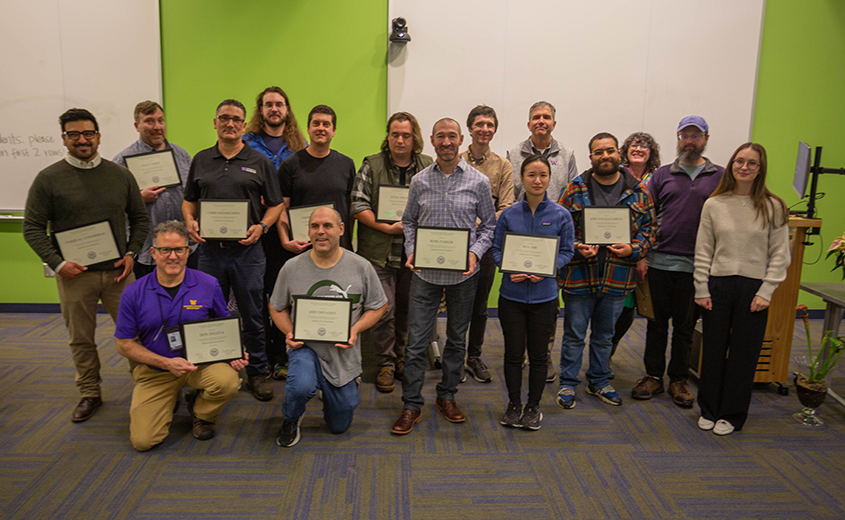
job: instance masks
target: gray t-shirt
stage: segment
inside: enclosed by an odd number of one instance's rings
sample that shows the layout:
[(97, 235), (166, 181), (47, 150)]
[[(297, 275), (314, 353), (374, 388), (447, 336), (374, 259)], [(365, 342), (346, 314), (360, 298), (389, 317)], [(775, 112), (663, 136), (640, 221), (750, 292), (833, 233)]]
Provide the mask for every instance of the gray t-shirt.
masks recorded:
[[(291, 317), (295, 316), (295, 297), (304, 296), (335, 298), (348, 298), (353, 301), (352, 312), (352, 324), (356, 323), (365, 310), (374, 310), (380, 308), (388, 302), (372, 264), (363, 258), (347, 250), (343, 250), (341, 258), (333, 267), (325, 269), (315, 265), (309, 251), (286, 262), (278, 276), (270, 302), (277, 311), (290, 307)], [(312, 342), (306, 344), (317, 354), (324, 377), (335, 387), (342, 387), (362, 373), (360, 344), (361, 338), (359, 333), (355, 346), (347, 349), (336, 347), (334, 343)]]

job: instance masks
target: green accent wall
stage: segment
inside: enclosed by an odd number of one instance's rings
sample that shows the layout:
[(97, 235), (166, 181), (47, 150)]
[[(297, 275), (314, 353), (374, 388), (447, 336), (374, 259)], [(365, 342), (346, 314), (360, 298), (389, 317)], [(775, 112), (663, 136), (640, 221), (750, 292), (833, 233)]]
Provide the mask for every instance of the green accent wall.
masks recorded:
[[(365, 155), (376, 152), (383, 138), (386, 118), (387, 52), (387, 0), (376, 0), (311, 2), (303, 0), (234, 2), (219, 0), (160, 0), (164, 105), (167, 116), (169, 138), (194, 153), (215, 143), (212, 121), (217, 103), (226, 98), (240, 99), (251, 113), (256, 94), (270, 84), (285, 88), (303, 130), (309, 109), (317, 104), (328, 104), (338, 112), (338, 128), (332, 147), (353, 158), (357, 167)], [(790, 185), (799, 138), (814, 146), (824, 146), (823, 166), (845, 167), (845, 106), (842, 95), (845, 71), (845, 2), (834, 0), (795, 2), (791, 0), (767, 0), (755, 113), (753, 138), (769, 150), (769, 186), (791, 205), (798, 201)], [(44, 278), (40, 261), (22, 239), (20, 223), (0, 223), (0, 264), (3, 274), (0, 303), (54, 303), (58, 301), (54, 280)], [(845, 213), (834, 195), (845, 193), (845, 176), (824, 175), (818, 187), (829, 196), (817, 202), (818, 216), (823, 219), (822, 240), (807, 248), (806, 261), (811, 262), (822, 252), (819, 263), (803, 267), (805, 281), (840, 281), (822, 254), (834, 237), (845, 232)], [(820, 299), (802, 294), (801, 301), (813, 308), (824, 308)], [(490, 306), (497, 306), (497, 283), (490, 297)]]

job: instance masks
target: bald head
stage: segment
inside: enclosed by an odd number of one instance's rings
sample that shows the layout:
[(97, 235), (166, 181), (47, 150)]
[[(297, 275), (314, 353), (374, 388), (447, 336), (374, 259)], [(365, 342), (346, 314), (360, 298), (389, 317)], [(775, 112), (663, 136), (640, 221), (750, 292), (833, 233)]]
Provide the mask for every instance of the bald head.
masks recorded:
[(313, 211), (309, 219), (309, 224), (316, 219), (320, 219), (333, 218), (336, 224), (339, 226), (342, 224), (342, 219), (340, 213), (334, 209), (327, 206), (319, 207)]

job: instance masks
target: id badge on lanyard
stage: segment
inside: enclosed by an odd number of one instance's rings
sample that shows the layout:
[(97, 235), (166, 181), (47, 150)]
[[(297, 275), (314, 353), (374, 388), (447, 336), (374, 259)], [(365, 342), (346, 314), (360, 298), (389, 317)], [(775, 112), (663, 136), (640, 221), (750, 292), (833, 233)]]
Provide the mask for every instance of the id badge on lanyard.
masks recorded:
[(179, 326), (172, 327), (165, 328), (165, 332), (167, 339), (168, 345), (171, 351), (178, 351), (183, 348), (183, 344), (181, 332)]

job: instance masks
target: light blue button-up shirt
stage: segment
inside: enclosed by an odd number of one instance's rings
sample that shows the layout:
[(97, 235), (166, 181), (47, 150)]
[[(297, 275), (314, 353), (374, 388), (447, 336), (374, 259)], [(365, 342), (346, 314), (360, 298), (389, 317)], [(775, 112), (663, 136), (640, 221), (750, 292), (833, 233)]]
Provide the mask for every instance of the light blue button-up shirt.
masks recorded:
[[(402, 218), (406, 253), (409, 257), (414, 251), (417, 226), (461, 228), (470, 230), (470, 250), (479, 260), (491, 245), (496, 224), (496, 219), (489, 180), (487, 176), (470, 166), (462, 157), (451, 175), (444, 174), (436, 162), (415, 175), (411, 181), (407, 204)], [(477, 272), (478, 265), (476, 271), (466, 277), (461, 272), (426, 270), (415, 274), (428, 283), (439, 285), (454, 285), (462, 282)]]

